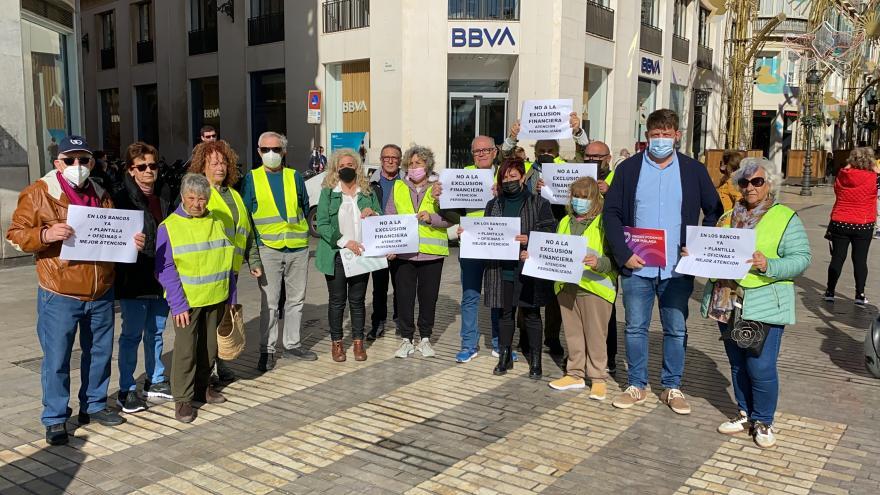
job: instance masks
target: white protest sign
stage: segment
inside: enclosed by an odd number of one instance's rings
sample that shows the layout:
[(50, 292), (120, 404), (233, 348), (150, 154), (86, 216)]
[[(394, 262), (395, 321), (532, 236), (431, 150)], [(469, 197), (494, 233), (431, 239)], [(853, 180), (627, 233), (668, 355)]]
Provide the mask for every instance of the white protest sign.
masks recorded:
[(534, 231), (529, 234), (528, 258), (524, 264), (522, 274), (537, 278), (563, 282), (580, 283), (584, 269), (583, 261), (587, 251), (587, 239), (582, 236), (555, 234)]
[(544, 181), (544, 185), (541, 189), (541, 196), (548, 200), (553, 204), (567, 204), (569, 199), (569, 190), (572, 183), (576, 180), (582, 177), (590, 177), (597, 179), (598, 168), (596, 163), (566, 163), (562, 164), (548, 163), (542, 164), (542, 178)]
[(362, 219), (362, 237), (365, 250), (363, 256), (377, 256), (389, 254), (398, 254), (417, 253), (419, 249), (418, 219), (416, 215), (387, 215), (383, 216), (372, 216)]
[(687, 226), (686, 243), (689, 255), (681, 258), (675, 270), (679, 273), (709, 278), (736, 280), (744, 278), (752, 266), (745, 261), (750, 259), (755, 250), (755, 231), (751, 229), (740, 229)]
[(465, 258), (499, 260), (519, 260), (520, 252), (520, 243), (515, 240), (516, 236), (520, 234), (521, 224), (520, 218), (506, 217), (466, 217), (462, 216), (460, 222), (463, 231), (460, 238), (460, 258)]
[(347, 248), (341, 248), (339, 253), (346, 277), (349, 278), (383, 269), (388, 268), (388, 259), (384, 256), (359, 256)]
[(572, 132), (569, 122), (570, 114), (573, 110), (573, 99), (547, 99), (545, 100), (527, 100), (523, 102), (518, 139), (528, 139), (535, 140), (546, 139), (550, 140), (567, 139), (572, 137)]
[(133, 263), (137, 260), (138, 251), (134, 243), (134, 235), (141, 232), (143, 228), (143, 211), (100, 208), (71, 205), (68, 210), (66, 223), (74, 230), (74, 235), (63, 242), (60, 258), (64, 260)]
[(445, 209), (459, 208), (478, 209), (485, 208), (486, 204), (493, 198), (492, 187), (494, 176), (493, 169), (445, 169), (440, 172), (440, 181), (442, 185), (442, 192), (440, 198), (440, 208)]

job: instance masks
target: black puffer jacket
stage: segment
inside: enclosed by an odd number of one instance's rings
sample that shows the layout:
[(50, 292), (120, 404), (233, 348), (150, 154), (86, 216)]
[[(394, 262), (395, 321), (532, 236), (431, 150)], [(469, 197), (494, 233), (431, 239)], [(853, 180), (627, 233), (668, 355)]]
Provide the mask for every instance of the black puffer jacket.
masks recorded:
[[(122, 187), (113, 197), (114, 206), (119, 209), (140, 210), (144, 212), (144, 225), (143, 232), (146, 238), (144, 248), (139, 254), (136, 263), (116, 263), (115, 299), (131, 299), (143, 296), (163, 295), (163, 289), (154, 276), (155, 264), (156, 236), (159, 223), (155, 220), (148, 207), (148, 200), (129, 173), (125, 173)], [(157, 182), (155, 188), (155, 193), (158, 197), (163, 219), (173, 212), (175, 207), (170, 188), (165, 184)]]

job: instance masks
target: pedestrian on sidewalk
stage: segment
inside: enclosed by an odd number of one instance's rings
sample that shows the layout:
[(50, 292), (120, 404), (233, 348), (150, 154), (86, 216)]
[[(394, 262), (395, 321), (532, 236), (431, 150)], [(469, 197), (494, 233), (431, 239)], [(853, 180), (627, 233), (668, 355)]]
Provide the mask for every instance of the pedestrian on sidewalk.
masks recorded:
[[(125, 421), (118, 413), (107, 407), (107, 393), (110, 379), (114, 326), (114, 263), (106, 262), (61, 260), (60, 255), (62, 242), (76, 233), (66, 222), (68, 209), (71, 205), (104, 208), (113, 208), (113, 202), (107, 191), (88, 178), (94, 163), (91, 150), (83, 137), (67, 136), (60, 141), (53, 169), (21, 192), (6, 236), (11, 245), (19, 251), (34, 254), (39, 285), (37, 299), (37, 333), (43, 355), (41, 374), (43, 412), (41, 420), (46, 429), (46, 442), (51, 445), (62, 445), (68, 442), (66, 423), (72, 412), (69, 407), (70, 385), (70, 359), (78, 328), (82, 362), (78, 420), (81, 425), (94, 421), (106, 426), (117, 426)], [(145, 239), (143, 232), (134, 235), (134, 243), (138, 251), (144, 249)]]
[(381, 208), (377, 197), (368, 183), (358, 152), (348, 148), (335, 151), (332, 155), (323, 183), (317, 211), (317, 228), (319, 239), (315, 262), (317, 270), (324, 274), (328, 288), (328, 317), (331, 339), (331, 357), (336, 362), (346, 361), (346, 354), (343, 342), (343, 323), (346, 301), (348, 301), (350, 315), (353, 352), (356, 361), (364, 361), (368, 358), (364, 348), (365, 298), (370, 275), (362, 274), (347, 278), (342, 261), (342, 256), (361, 256), (363, 252), (361, 229), (361, 219), (381, 214)]
[(147, 406), (145, 400), (138, 395), (134, 373), (137, 366), (138, 349), (143, 341), (145, 378), (142, 395), (147, 398), (169, 400), (173, 398), (162, 360), (163, 348), (163, 335), (169, 310), (162, 288), (154, 274), (157, 234), (158, 226), (173, 210), (173, 199), (170, 187), (159, 180), (158, 150), (151, 145), (138, 141), (128, 146), (124, 158), (128, 173), (124, 174), (121, 188), (113, 197), (114, 207), (122, 209), (143, 211), (143, 233), (145, 237), (144, 249), (139, 253), (135, 263), (121, 263), (117, 265), (114, 288), (115, 296), (119, 301), (122, 323), (118, 344), (119, 390), (117, 402), (125, 413), (134, 413), (145, 410)]
[(171, 386), (175, 404), (175, 418), (187, 424), (196, 418), (192, 401), (218, 405), (227, 399), (210, 385), (210, 372), (217, 355), (217, 330), (229, 305), (236, 304), (236, 278), (231, 268), (234, 255), (234, 243), (227, 237), (225, 221), (207, 208), (212, 188), (204, 175), (190, 173), (183, 177), (181, 185), (181, 205), (159, 225), (156, 244), (156, 277), (165, 289), (174, 324), (175, 336), (171, 376)]
[(867, 146), (851, 150), (846, 166), (839, 170), (834, 185), (835, 199), (825, 237), (829, 242), (831, 257), (827, 272), (827, 281), (824, 301), (834, 302), (837, 283), (850, 246), (852, 246), (851, 257), (855, 282), (854, 304), (864, 307), (867, 303), (865, 288), (868, 272), (867, 259), (877, 217), (878, 183), (878, 166), (872, 149)]
[(720, 166), (720, 170), (721, 176), (716, 187), (718, 193), (721, 201), (724, 213), (732, 210), (736, 203), (740, 201), (742, 197), (738, 187), (731, 182), (731, 177), (739, 168), (740, 163), (744, 157), (742, 152), (735, 150), (724, 150), (722, 157), (722, 162)]
[[(403, 214), (416, 214), (419, 221), (419, 253), (403, 254), (391, 257), (391, 273), (396, 282), (396, 294), (398, 305), (398, 325), (403, 340), (395, 354), (396, 358), (406, 358), (417, 350), (425, 357), (434, 357), (435, 353), (430, 341), (434, 327), (436, 306), (441, 281), (444, 258), (449, 255), (447, 230), (450, 224), (439, 215), (439, 205), (432, 195), (432, 184), (439, 178), (434, 172), (434, 155), (431, 149), (420, 145), (412, 145), (403, 156), (402, 169), (406, 178), (395, 181), (391, 197), (386, 199), (385, 213), (390, 215)], [(414, 346), (415, 329), (415, 305), (417, 298), (419, 307), (418, 329), (420, 341)]]
[[(777, 195), (782, 182), (772, 162), (763, 158), (745, 158), (733, 178), (744, 198), (719, 220), (718, 226), (755, 230), (756, 250), (749, 261), (753, 265), (746, 277), (740, 280), (709, 280), (704, 290), (701, 308), (702, 316), (717, 320), (731, 368), (731, 378), (739, 413), (718, 427), (718, 432), (730, 434), (749, 431), (758, 447), (769, 448), (776, 444), (772, 426), (779, 396), (777, 363), (784, 326), (795, 324), (795, 293), (793, 279), (805, 271), (811, 260), (809, 241), (801, 220), (792, 209), (778, 202)], [(685, 247), (682, 254), (688, 255)]]

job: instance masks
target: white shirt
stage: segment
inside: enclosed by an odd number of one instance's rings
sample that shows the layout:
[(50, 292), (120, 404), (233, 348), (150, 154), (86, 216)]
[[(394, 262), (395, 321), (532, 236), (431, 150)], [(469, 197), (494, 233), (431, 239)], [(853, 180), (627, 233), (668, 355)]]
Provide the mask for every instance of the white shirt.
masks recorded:
[(359, 243), (361, 242), (361, 213), (357, 203), (357, 198), (360, 191), (359, 187), (356, 188), (352, 196), (342, 192), (341, 184), (337, 184), (333, 192), (341, 192), (342, 202), (338, 211), (338, 224), (341, 237), (337, 243), (338, 247), (343, 248), (349, 240), (354, 240)]

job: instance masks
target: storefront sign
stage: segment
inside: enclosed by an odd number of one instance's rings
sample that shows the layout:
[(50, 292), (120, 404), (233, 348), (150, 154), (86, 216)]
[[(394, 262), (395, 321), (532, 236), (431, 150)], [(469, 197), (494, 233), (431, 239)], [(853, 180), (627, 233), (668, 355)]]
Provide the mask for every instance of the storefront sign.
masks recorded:
[(519, 26), (515, 24), (505, 24), (495, 23), (475, 25), (464, 22), (449, 23), (449, 53), (494, 53), (513, 54), (517, 53), (518, 48)]
[(641, 73), (647, 75), (652, 75), (659, 76), (661, 72), (661, 65), (660, 60), (655, 60), (648, 57), (641, 57)]
[(203, 112), (204, 119), (208, 119), (219, 118), (220, 114), (220, 112), (219, 108), (212, 108), (210, 109), (204, 109)]
[(358, 101), (342, 101), (342, 113), (352, 113), (356, 112), (367, 111), (367, 103), (363, 100)]
[(307, 123), (317, 125), (321, 123), (321, 105), (322, 101), (321, 92), (316, 90), (310, 90), (308, 93), (308, 106)]

